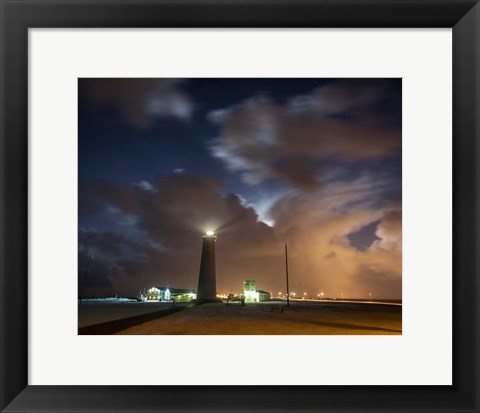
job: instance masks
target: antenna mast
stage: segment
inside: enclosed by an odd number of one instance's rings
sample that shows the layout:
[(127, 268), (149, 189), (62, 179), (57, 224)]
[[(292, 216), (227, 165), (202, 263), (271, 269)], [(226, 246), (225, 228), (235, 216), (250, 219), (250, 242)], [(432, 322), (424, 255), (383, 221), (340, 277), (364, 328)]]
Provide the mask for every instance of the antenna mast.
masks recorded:
[(289, 288), (288, 269), (288, 255), (287, 244), (285, 244), (285, 258), (286, 274), (286, 278), (287, 296), (287, 307), (289, 307), (289, 299), (290, 297), (289, 292)]

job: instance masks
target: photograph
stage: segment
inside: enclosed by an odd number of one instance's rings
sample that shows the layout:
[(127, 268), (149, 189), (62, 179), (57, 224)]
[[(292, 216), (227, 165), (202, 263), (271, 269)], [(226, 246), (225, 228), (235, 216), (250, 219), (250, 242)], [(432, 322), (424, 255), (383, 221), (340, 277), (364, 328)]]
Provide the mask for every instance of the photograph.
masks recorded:
[(199, 78), (187, 79), (155, 78), (78, 78), (78, 334), (277, 335), (381, 335), (402, 333), (402, 78)]
[[(402, 2), (258, 1), (79, 1), (69, 2), (0, 0), (3, 32), (1, 43), (0, 216), (1, 373), (0, 412), (70, 411), (93, 412), (185, 411), (267, 412), (479, 412), (479, 235), (480, 9), (479, 0)], [(161, 367), (139, 370), (139, 365), (159, 358)], [(178, 360), (189, 359), (189, 369), (179, 368)]]

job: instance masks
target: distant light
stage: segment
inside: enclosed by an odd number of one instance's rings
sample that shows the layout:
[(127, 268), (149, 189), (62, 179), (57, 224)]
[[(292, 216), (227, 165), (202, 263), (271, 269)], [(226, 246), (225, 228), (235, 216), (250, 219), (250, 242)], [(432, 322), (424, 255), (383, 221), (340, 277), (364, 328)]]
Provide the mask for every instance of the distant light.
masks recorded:
[(214, 234), (214, 231), (209, 230), (209, 231), (206, 232), (206, 235), (211, 236), (215, 235)]

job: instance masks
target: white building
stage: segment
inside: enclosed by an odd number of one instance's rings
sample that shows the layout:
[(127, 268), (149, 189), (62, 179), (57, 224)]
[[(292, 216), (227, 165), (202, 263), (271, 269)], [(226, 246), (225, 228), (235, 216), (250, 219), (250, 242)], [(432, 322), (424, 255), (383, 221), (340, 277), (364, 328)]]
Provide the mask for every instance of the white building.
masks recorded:
[(167, 287), (152, 287), (142, 293), (141, 295), (144, 301), (168, 301), (172, 300), (181, 301), (190, 301), (196, 298), (196, 291), (188, 289), (182, 289)]
[(270, 300), (270, 293), (265, 291), (256, 289), (256, 280), (244, 280), (243, 293), (246, 302), (255, 302), (266, 301)]

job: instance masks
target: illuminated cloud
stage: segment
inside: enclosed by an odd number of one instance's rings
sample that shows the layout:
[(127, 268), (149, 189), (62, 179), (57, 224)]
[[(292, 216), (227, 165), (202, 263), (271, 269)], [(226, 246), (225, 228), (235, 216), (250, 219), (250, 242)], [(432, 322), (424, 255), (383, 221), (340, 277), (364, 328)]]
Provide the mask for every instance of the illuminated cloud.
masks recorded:
[(213, 156), (223, 160), (229, 169), (241, 173), (245, 182), (251, 185), (256, 185), (269, 178), (279, 179), (295, 187), (310, 188), (317, 185), (322, 172), (321, 161), (334, 158), (346, 161), (375, 158), (390, 155), (401, 147), (401, 133), (389, 125), (384, 116), (379, 116), (371, 109), (371, 105), (390, 101), (389, 84), (376, 82), (373, 86), (368, 80), (354, 81), (350, 80), (336, 82), (317, 89), (307, 95), (291, 97), (285, 104), (280, 104), (263, 95), (253, 97), (239, 104), (210, 112), (208, 119), (220, 127), (220, 134), (210, 143)]
[(135, 185), (140, 188), (146, 191), (154, 191), (155, 189), (151, 183), (147, 181), (141, 181), (136, 184)]
[[(343, 183), (333, 182), (320, 188), (314, 192), (293, 192), (281, 198), (271, 207), (270, 214), (275, 222), (274, 230), (278, 237), (288, 243), (291, 257), (292, 288), (303, 288), (310, 292), (318, 289), (326, 292), (328, 296), (339, 297), (342, 292), (344, 296), (365, 297), (370, 292), (375, 292), (377, 298), (399, 298), (401, 293), (401, 206), (397, 203), (388, 203), (379, 204), (380, 194), (377, 187), (383, 183), (371, 177), (363, 177), (353, 181)], [(378, 222), (376, 236), (381, 239), (373, 242), (369, 249), (361, 251), (349, 241), (349, 235), (374, 222)]]
[(401, 205), (388, 211), (378, 226), (376, 234), (380, 239), (373, 244), (371, 248), (373, 250), (389, 250), (402, 251), (402, 214)]

